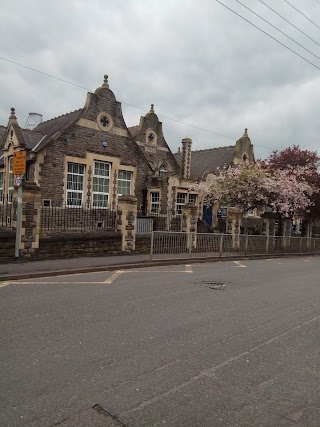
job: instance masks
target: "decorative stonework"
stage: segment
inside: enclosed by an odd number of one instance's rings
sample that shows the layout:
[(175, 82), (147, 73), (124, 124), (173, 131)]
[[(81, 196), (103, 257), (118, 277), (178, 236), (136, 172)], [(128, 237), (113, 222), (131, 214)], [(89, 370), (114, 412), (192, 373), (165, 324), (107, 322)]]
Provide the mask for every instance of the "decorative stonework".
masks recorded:
[(112, 205), (112, 209), (115, 209), (116, 205), (117, 195), (117, 180), (118, 176), (116, 170), (113, 175), (113, 192)]
[(131, 252), (135, 250), (136, 225), (137, 207), (137, 199), (133, 196), (129, 196), (125, 195), (118, 198), (117, 224), (118, 231), (121, 231), (122, 237), (122, 251)]
[(155, 131), (153, 130), (148, 129), (146, 132), (146, 143), (149, 145), (155, 146), (157, 142), (157, 135)]
[(97, 119), (97, 123), (100, 129), (104, 131), (109, 131), (112, 129), (113, 125), (113, 121), (111, 117), (108, 113), (104, 112), (102, 112), (98, 115)]
[(88, 172), (87, 187), (87, 205), (90, 206), (91, 202), (91, 191), (92, 185), (91, 187), (92, 175), (92, 169), (91, 164), (88, 168)]

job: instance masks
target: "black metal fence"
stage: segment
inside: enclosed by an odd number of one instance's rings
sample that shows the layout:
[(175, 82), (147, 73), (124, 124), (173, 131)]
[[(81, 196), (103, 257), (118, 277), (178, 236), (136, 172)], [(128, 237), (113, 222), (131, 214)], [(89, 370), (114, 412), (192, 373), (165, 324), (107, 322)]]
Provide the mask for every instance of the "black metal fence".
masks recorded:
[(12, 228), (14, 219), (16, 214), (16, 201), (11, 202), (13, 203), (7, 204), (0, 204), (0, 227), (5, 228)]
[(41, 210), (40, 226), (41, 232), (52, 231), (61, 231), (65, 232), (70, 231), (78, 231), (82, 232), (87, 231), (95, 231), (99, 230), (110, 231), (116, 231), (117, 223), (117, 214), (116, 210), (107, 208), (93, 207), (69, 207), (52, 206), (48, 207), (42, 207)]

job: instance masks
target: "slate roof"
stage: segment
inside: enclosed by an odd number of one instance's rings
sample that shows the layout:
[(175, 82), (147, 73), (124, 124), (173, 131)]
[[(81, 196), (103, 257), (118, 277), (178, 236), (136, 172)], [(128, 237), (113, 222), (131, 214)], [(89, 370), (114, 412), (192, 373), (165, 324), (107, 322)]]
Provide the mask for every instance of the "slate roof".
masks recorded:
[(68, 113), (40, 123), (37, 127), (33, 129), (33, 132), (39, 132), (49, 138), (51, 138), (57, 132), (61, 130), (66, 126), (74, 122), (81, 117), (84, 110), (82, 107), (81, 109)]
[(135, 134), (137, 134), (139, 129), (139, 125), (134, 126), (128, 128), (128, 129), (130, 133), (133, 137), (137, 135)]
[[(226, 147), (221, 147), (209, 149), (200, 150), (191, 152), (191, 162), (190, 179), (197, 179), (203, 177), (206, 173), (215, 172), (217, 171), (217, 168), (222, 169), (225, 165), (229, 166), (232, 162), (234, 158), (235, 154), (235, 146), (230, 146)], [(174, 155), (180, 166), (181, 166), (181, 160), (182, 154), (179, 152), (174, 154)]]
[[(35, 130), (23, 129), (19, 128), (19, 132), (20, 131), (25, 142), (26, 146), (27, 149), (32, 150), (41, 140), (44, 136), (42, 133), (34, 131)], [(6, 131), (7, 127), (3, 126), (0, 126), (0, 143), (1, 143)], [(0, 147), (0, 157), (2, 156), (3, 152), (3, 151)], [(0, 165), (4, 163), (0, 161)]]

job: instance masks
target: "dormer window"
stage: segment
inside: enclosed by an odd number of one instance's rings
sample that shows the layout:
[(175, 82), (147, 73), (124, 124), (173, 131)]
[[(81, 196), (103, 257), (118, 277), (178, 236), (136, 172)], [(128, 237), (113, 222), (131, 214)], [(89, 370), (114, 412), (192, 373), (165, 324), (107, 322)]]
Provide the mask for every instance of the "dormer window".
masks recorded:
[(159, 168), (159, 176), (165, 175), (167, 172), (167, 166), (165, 164), (161, 164)]

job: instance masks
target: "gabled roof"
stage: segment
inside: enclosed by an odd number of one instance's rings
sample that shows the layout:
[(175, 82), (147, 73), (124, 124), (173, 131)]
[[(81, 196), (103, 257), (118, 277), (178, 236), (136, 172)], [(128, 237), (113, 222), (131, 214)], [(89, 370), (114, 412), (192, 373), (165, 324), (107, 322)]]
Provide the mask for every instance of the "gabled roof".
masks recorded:
[[(34, 131), (35, 130), (24, 129), (20, 128), (15, 124), (14, 128), (19, 131), (20, 135), (23, 139), (25, 143), (25, 148), (31, 150), (45, 137), (42, 133)], [(6, 133), (7, 127), (3, 126), (0, 126), (0, 143), (4, 137), (5, 133)], [(3, 154), (3, 151), (0, 147), (0, 158)], [(0, 159), (0, 164), (4, 164), (2, 163)]]
[(72, 112), (59, 116), (41, 123), (33, 129), (33, 132), (39, 132), (49, 138), (66, 126), (74, 122), (81, 117), (84, 110), (85, 109), (81, 108)]
[[(204, 177), (208, 173), (213, 173), (220, 169), (230, 165), (234, 159), (235, 153), (235, 146), (230, 146), (226, 147), (221, 147), (209, 149), (200, 150), (191, 152), (191, 162), (190, 179), (196, 179)], [(173, 154), (181, 167), (181, 159), (182, 155), (180, 151), (179, 153)]]

